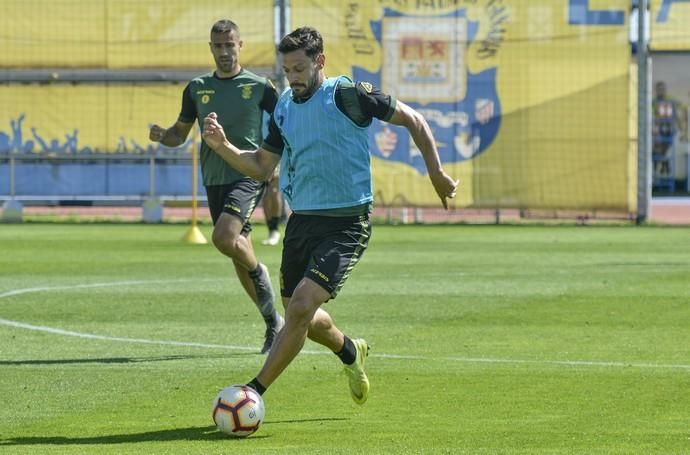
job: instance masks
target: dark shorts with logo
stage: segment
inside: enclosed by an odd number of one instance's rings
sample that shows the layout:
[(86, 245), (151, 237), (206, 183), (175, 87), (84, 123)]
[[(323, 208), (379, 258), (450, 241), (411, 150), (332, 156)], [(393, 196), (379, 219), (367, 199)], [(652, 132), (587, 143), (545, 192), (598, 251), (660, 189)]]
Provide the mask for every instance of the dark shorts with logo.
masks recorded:
[(331, 298), (335, 298), (366, 249), (371, 235), (371, 225), (368, 215), (345, 217), (334, 217), (297, 214), (293, 213), (288, 220), (285, 233), (282, 256), (280, 284), (282, 297), (291, 297), (299, 282), (305, 277), (310, 278), (330, 293)]
[(222, 213), (227, 213), (241, 219), (243, 223), (242, 234), (246, 236), (250, 233), (252, 228), (250, 219), (262, 195), (266, 183), (256, 181), (250, 178), (243, 178), (232, 183), (221, 185), (210, 185), (205, 187), (206, 189), (208, 205), (214, 226)]

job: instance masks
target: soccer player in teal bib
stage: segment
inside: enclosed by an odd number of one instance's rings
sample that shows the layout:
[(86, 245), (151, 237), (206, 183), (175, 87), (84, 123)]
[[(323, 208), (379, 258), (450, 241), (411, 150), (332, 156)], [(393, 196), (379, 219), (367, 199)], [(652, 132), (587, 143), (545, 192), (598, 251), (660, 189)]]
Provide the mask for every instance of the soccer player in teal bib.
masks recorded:
[[(270, 81), (242, 68), (240, 64), (239, 54), (243, 44), (238, 26), (230, 20), (220, 20), (212, 26), (209, 46), (217, 66), (214, 72), (193, 79), (184, 89), (181, 112), (176, 123), (167, 129), (154, 124), (150, 130), (150, 140), (175, 148), (184, 143), (196, 120), (202, 128), (203, 120), (210, 112), (215, 112), (230, 138), (241, 147), (256, 148), (261, 140), (262, 112), (272, 113), (278, 97), (275, 87)], [(246, 292), (258, 308), (266, 324), (262, 353), (268, 352), (284, 321), (275, 308), (275, 299), (267, 268), (256, 259), (250, 235), (251, 229), (250, 218), (263, 191), (265, 178), (257, 180), (247, 176), (230, 165), (202, 141), (200, 151), (201, 170), (209, 207), (214, 227), (212, 239), (217, 249), (232, 260), (237, 275)]]
[(300, 351), (307, 337), (329, 348), (340, 358), (348, 375), (351, 398), (357, 403), (363, 405), (369, 394), (369, 381), (364, 369), (369, 347), (364, 339), (351, 339), (335, 326), (334, 321), (322, 306), (336, 296), (367, 247), (371, 232), (369, 216), (373, 200), (368, 133), (373, 118), (406, 127), (423, 156), (433, 186), (443, 205), (447, 209), (447, 199), (455, 196), (458, 183), (444, 172), (430, 128), (424, 118), (410, 107), (364, 82), (353, 83), (348, 77), (325, 78), (323, 41), (319, 31), (304, 26), (284, 37), (277, 48), (283, 56), (283, 67), (290, 86), (280, 97), (269, 122), (269, 132), (258, 150), (244, 150), (228, 138), (215, 113), (210, 113), (204, 121), (203, 135), (207, 144), (220, 156), (237, 169), (258, 179), (266, 179), (280, 162), (280, 187), (293, 212), (288, 220), (284, 239), (281, 268), (281, 292), (285, 309), (285, 324), (258, 375), (247, 384), (262, 394), (274, 382)]

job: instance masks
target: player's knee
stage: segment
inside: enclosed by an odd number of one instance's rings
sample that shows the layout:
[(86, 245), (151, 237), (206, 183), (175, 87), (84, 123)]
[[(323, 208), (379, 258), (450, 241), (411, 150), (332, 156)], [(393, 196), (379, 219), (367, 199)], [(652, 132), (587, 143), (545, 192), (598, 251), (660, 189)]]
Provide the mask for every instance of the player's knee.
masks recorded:
[(333, 326), (331, 318), (316, 317), (311, 321), (310, 330), (316, 331), (321, 333), (325, 332), (330, 331)]
[(215, 229), (212, 234), (212, 241), (214, 245), (219, 251), (223, 252), (224, 250), (227, 246), (226, 236), (221, 233), (216, 229)]
[(287, 318), (294, 324), (296, 324), (306, 329), (310, 324), (314, 313), (314, 309), (309, 301), (302, 299), (295, 299), (293, 298), (286, 310)]
[(238, 238), (224, 231), (214, 230), (212, 236), (212, 241), (215, 247), (222, 253), (228, 256), (233, 257), (235, 256), (238, 249), (237, 244)]

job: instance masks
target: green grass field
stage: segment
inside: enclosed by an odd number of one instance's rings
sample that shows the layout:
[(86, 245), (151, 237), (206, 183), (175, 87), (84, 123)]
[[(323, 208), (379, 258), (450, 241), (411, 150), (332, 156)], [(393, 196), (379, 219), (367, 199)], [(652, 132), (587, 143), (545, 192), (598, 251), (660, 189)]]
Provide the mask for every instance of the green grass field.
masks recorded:
[[(221, 454), (246, 453), (342, 454), (413, 453), (524, 454), (690, 454), (690, 229), (684, 228), (588, 226), (375, 226), (371, 245), (337, 300), (325, 305), (346, 334), (366, 337), (373, 349), (367, 365), (372, 388), (368, 403), (360, 407), (351, 401), (338, 358), (312, 342), (265, 395), (267, 414), (261, 430), (246, 440), (232, 440), (216, 431), (210, 416), (211, 400), (222, 386), (251, 380), (265, 359), (259, 354), (264, 326), (234, 277), (229, 262), (211, 246), (182, 244), (185, 226), (23, 224), (0, 226), (0, 453)], [(255, 245), (277, 284), (279, 249)], [(201, 228), (209, 239), (210, 227)]]

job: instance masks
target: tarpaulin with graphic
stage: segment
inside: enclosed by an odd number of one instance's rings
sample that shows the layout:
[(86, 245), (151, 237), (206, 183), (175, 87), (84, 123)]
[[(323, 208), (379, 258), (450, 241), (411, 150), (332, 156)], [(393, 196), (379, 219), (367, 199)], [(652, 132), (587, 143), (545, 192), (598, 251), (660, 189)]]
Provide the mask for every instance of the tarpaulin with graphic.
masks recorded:
[[(325, 37), (326, 75), (344, 74), (373, 83), (420, 111), (433, 129), (446, 170), (462, 180), (454, 207), (514, 207), (528, 209), (572, 209), (634, 211), (636, 204), (636, 157), (634, 131), (628, 31), (628, 0), (352, 0), (345, 2), (322, 0), (291, 0), (291, 28), (307, 24), (317, 27)], [(183, 84), (120, 85), (56, 84), (23, 86), (12, 84), (0, 87), (0, 153), (20, 150), (32, 153), (77, 153), (112, 152), (161, 154), (169, 152), (148, 141), (149, 124), (172, 125), (179, 112)], [(252, 30), (272, 31), (273, 16), (254, 5), (271, 6), (269, 1), (256, 2), (243, 8), (228, 8), (234, 1), (210, 1), (203, 4), (166, 0), (181, 9), (158, 24), (157, 1), (106, 2), (123, 18), (118, 30), (104, 24), (102, 32), (114, 37), (109, 46), (120, 42), (125, 47), (106, 52), (113, 65), (146, 64), (125, 49), (134, 35), (141, 46), (148, 40), (156, 41), (156, 51), (146, 51), (157, 65), (189, 64), (213, 65), (206, 43), (208, 29), (215, 18), (239, 15), (244, 39), (243, 64), (251, 66), (248, 53), (264, 43)], [(371, 129), (375, 192), (379, 205), (440, 206), (426, 175), (422, 158), (405, 130), (376, 121)], [(199, 27), (199, 50), (184, 52), (184, 28)], [(217, 9), (218, 16), (188, 21), (186, 12), (205, 10), (207, 3)], [(62, 28), (56, 40), (74, 51), (57, 60), (68, 60), (80, 49)], [(85, 18), (96, 17), (91, 8), (104, 2), (92, 2), (82, 11)], [(81, 57), (101, 54), (91, 49), (91, 34)], [(273, 50), (265, 53), (267, 60), (275, 58)], [(56, 16), (57, 24), (67, 19)], [(189, 152), (190, 143), (180, 150)], [(94, 34), (93, 26), (83, 28)]]
[[(592, 1), (510, 0), (354, 0), (340, 3), (323, 0), (292, 0), (292, 26), (312, 25), (324, 35), (327, 75), (345, 74), (370, 82), (423, 112), (434, 132), (445, 168), (462, 179), (456, 206), (634, 210), (636, 177), (629, 119), (630, 101), (628, 18), (629, 2), (625, 0)], [(371, 149), (374, 156), (375, 188), (379, 202), (386, 204), (438, 206), (438, 200), (425, 174), (422, 157), (404, 129), (376, 122), (371, 135)]]

